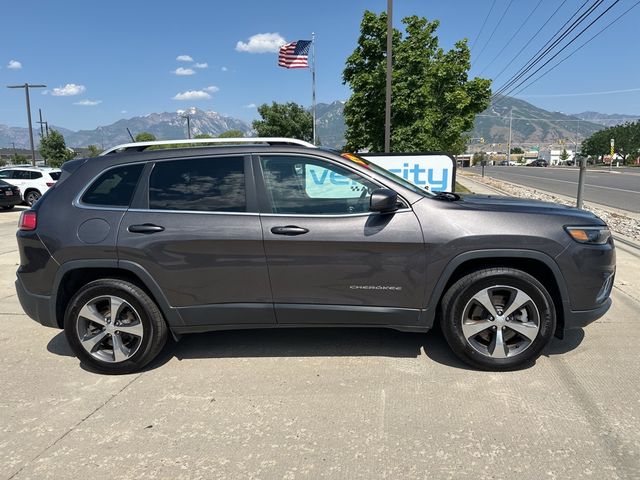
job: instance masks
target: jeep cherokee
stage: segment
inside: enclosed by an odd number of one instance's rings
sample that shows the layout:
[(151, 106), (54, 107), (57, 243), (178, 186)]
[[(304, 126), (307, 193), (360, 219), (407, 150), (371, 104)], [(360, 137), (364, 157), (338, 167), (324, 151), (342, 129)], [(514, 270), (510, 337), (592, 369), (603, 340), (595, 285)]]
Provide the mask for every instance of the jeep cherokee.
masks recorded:
[(614, 244), (606, 224), (590, 212), (548, 203), (502, 197), (428, 192), (355, 155), (340, 155), (299, 141), (284, 139), (245, 139), (237, 145), (220, 145), (210, 140), (184, 142), (207, 145), (182, 149), (179, 141), (170, 141), (174, 148), (148, 149), (162, 142), (130, 144), (115, 148), (98, 157), (65, 162), (59, 181), (31, 209), (22, 213), (17, 235), (20, 253), (16, 287), (24, 311), (43, 325), (64, 329), (70, 346), (82, 362), (105, 374), (138, 371), (158, 355), (170, 334), (177, 338), (186, 333), (243, 328), (369, 326), (424, 333), (438, 323), (454, 353), (473, 367), (504, 371), (532, 364), (555, 334), (560, 338), (567, 329), (583, 327), (607, 313), (616, 265)]

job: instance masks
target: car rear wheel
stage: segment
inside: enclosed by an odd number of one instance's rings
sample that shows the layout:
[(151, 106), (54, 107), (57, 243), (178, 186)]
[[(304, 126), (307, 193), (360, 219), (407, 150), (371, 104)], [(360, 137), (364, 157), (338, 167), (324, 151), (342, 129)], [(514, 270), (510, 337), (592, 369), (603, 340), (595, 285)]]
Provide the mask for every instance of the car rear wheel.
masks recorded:
[(39, 199), (41, 196), (40, 192), (36, 190), (31, 190), (25, 193), (25, 201), (29, 206), (33, 206)]
[(141, 369), (156, 357), (166, 343), (168, 331), (165, 321), (155, 302), (141, 289), (135, 285), (125, 281), (116, 279), (105, 279), (91, 282), (79, 290), (68, 305), (64, 323), (66, 337), (72, 349), (81, 362), (97, 371), (113, 374), (130, 373)]
[(441, 326), (445, 337), (454, 352), (460, 359), (474, 367), (489, 370), (511, 370), (527, 366), (534, 362), (551, 339), (555, 330), (556, 318), (553, 301), (547, 290), (537, 279), (523, 271), (509, 268), (492, 268), (480, 270), (465, 276), (452, 285), (443, 298)]

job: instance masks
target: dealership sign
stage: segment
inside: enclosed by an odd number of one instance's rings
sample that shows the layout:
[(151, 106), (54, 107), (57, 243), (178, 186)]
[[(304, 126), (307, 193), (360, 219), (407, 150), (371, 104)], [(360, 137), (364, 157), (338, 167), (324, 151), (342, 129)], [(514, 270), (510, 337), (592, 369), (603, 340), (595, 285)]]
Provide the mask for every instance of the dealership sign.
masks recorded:
[(453, 192), (455, 185), (455, 168), (456, 162), (452, 156), (442, 153), (427, 153), (411, 154), (395, 153), (393, 154), (361, 154), (362, 157), (380, 166), (418, 186), (435, 192), (444, 191)]

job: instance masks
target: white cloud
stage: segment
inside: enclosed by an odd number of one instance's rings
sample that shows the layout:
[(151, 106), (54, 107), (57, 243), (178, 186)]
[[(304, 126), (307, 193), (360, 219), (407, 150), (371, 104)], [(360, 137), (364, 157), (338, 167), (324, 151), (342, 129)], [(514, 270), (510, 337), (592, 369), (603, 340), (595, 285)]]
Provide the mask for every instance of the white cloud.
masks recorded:
[(84, 99), (77, 102), (74, 102), (74, 105), (85, 106), (95, 106), (103, 102), (100, 100), (94, 100)]
[(86, 90), (86, 87), (82, 85), (72, 84), (67, 84), (63, 87), (59, 87), (52, 89), (52, 96), (73, 96), (81, 94)]
[(255, 103), (248, 103), (250, 104), (244, 105), (244, 108), (250, 109), (254, 109), (258, 107), (257, 106)]
[(171, 72), (172, 73), (179, 76), (188, 76), (193, 75), (196, 73), (193, 69), (189, 68), (178, 67), (177, 69)]
[(261, 33), (251, 36), (247, 42), (238, 41), (235, 48), (238, 52), (259, 53), (277, 52), (282, 45), (286, 43), (285, 39), (278, 33)]
[(193, 62), (193, 58), (189, 55), (180, 55), (176, 57), (177, 62), (178, 61), (185, 62)]
[(12, 60), (14, 59), (10, 60), (7, 66), (7, 68), (17, 70), (22, 68), (22, 63), (16, 60)]
[(202, 63), (196, 63), (195, 62), (194, 67), (200, 69), (204, 69), (208, 68), (208, 63), (204, 62)]
[(196, 90), (190, 91), (181, 92), (175, 95), (172, 99), (177, 100), (204, 100), (211, 99), (211, 95), (203, 90)]
[(127, 110), (121, 110), (120, 114), (121, 113), (122, 114), (126, 114), (127, 112)]
[(222, 66), (221, 69), (222, 72), (227, 72), (228, 70), (229, 69), (225, 66)]
[(212, 93), (214, 93), (219, 91), (219, 88), (216, 86), (209, 86), (207, 87), (206, 87), (202, 90)]
[(48, 90), (44, 90), (40, 93), (43, 95), (47, 95), (51, 92)]

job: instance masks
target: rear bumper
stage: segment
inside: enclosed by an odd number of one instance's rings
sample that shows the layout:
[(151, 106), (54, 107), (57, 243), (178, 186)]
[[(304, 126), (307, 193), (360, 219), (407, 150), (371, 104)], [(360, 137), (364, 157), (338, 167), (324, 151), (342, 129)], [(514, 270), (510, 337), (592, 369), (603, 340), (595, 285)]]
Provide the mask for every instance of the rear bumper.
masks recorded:
[(22, 201), (21, 195), (15, 195), (9, 196), (1, 195), (0, 198), (0, 207), (6, 207), (21, 204), (23, 200)]
[(26, 289), (18, 276), (18, 278), (15, 283), (18, 298), (23, 309), (28, 316), (34, 320), (45, 326), (56, 328), (60, 328), (53, 314), (54, 309), (51, 307), (52, 297), (48, 296), (33, 294)]
[(570, 310), (565, 313), (565, 330), (576, 329), (586, 327), (586, 326), (604, 316), (611, 306), (612, 302), (611, 298), (607, 298), (599, 307), (590, 310), (574, 311)]

